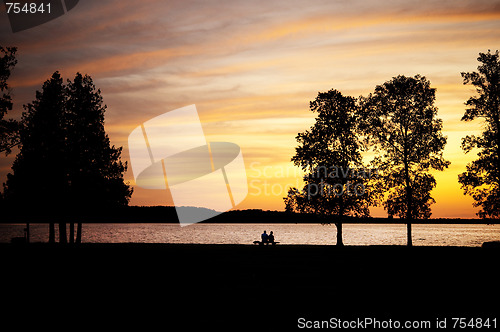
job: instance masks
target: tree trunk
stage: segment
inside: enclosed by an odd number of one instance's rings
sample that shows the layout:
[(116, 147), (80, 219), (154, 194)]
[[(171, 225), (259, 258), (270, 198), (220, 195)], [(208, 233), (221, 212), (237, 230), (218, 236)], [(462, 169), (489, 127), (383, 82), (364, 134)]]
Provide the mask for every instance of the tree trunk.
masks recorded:
[(82, 228), (82, 224), (83, 223), (79, 222), (78, 221), (77, 226), (76, 243), (79, 244), (81, 243)]
[[(338, 222), (336, 223), (337, 231), (337, 241), (336, 245), (340, 247), (343, 246), (343, 242), (342, 225), (345, 209), (344, 200), (344, 198), (341, 198), (340, 202), (338, 218)], [(347, 165), (343, 165), (346, 166), (347, 168)]]
[(30, 224), (28, 223), (26, 223), (26, 228), (25, 241), (26, 243), (30, 243)]
[(412, 231), (411, 227), (412, 217), (412, 196), (411, 198), (412, 193), (411, 188), (407, 186), (407, 197), (408, 195), (407, 204), (407, 212), (406, 216), (407, 228), (407, 246), (411, 247), (412, 245)]
[(62, 244), (67, 244), (67, 236), (66, 227), (66, 223), (59, 223), (59, 243)]
[(412, 231), (411, 224), (409, 221), (407, 224), (407, 246), (411, 247), (412, 245)]
[(71, 222), (69, 226), (70, 226), (69, 231), (69, 242), (70, 244), (74, 244), (74, 222)]
[(53, 244), (54, 242), (55, 244), (55, 228), (54, 223), (49, 223), (49, 243)]
[(413, 204), (412, 190), (410, 182), (409, 169), (409, 164), (407, 156), (406, 142), (405, 144), (404, 161), (405, 172), (406, 196), (406, 216), (405, 216), (407, 224), (407, 246), (412, 246), (411, 223), (412, 222)]
[(339, 246), (343, 246), (342, 233), (342, 222), (339, 222), (335, 224), (337, 229), (337, 241), (336, 245)]
[(411, 227), (412, 217), (412, 204), (413, 206), (412, 198), (412, 192), (411, 187), (407, 187), (407, 211), (406, 215), (407, 229), (407, 246), (411, 247), (412, 245), (412, 235), (411, 231), (412, 231)]

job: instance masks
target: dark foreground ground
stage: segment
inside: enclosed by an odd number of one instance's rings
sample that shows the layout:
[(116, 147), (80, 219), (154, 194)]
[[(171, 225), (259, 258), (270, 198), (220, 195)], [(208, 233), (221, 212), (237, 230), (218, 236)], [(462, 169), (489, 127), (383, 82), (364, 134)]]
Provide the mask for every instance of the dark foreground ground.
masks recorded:
[(103, 244), (85, 244), (73, 247), (50, 246), (46, 244), (16, 245), (0, 245), (1, 269), (1, 298), (7, 309), (2, 309), (2, 324), (15, 324), (23, 330), (52, 328), (67, 330), (185, 331), (224, 329), (235, 331), (273, 329), (284, 331), (297, 329), (299, 318), (310, 321), (334, 318), (345, 320), (370, 317), (380, 320), (428, 320), (433, 323), (447, 317), (450, 328), (452, 317), (477, 318), (497, 318), (497, 329), (500, 322), (500, 250), (496, 248), (419, 247), (350, 247), (281, 245), (270, 247), (238, 245)]

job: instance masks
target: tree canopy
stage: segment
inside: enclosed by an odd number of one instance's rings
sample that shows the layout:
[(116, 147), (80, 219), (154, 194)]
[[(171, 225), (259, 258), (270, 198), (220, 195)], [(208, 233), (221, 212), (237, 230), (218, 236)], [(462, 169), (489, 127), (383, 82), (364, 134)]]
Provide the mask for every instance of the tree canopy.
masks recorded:
[(124, 183), (123, 174), (127, 165), (120, 160), (122, 148), (111, 145), (104, 127), (104, 113), (106, 108), (99, 90), (95, 87), (90, 76), (77, 73), (73, 81), (68, 80), (67, 85), (63, 84), (63, 78), (57, 71), (44, 83), (41, 91), (37, 91), (35, 100), (25, 106), (20, 133), (20, 151), (14, 162), (5, 184), (5, 199), (18, 208), (27, 205), (42, 213), (57, 215), (65, 214), (76, 215), (110, 207), (127, 205), (132, 193), (130, 186)]
[(430, 204), (434, 201), (429, 193), (435, 185), (434, 177), (428, 172), (432, 169), (439, 170), (446, 168), (450, 163), (443, 158), (443, 151), (446, 141), (441, 132), (443, 120), (436, 118), (437, 109), (434, 105), (435, 97), (435, 89), (430, 87), (430, 82), (423, 76), (408, 77), (400, 75), (385, 83), (376, 87), (374, 93), (363, 99), (364, 130), (375, 147), (378, 153), (374, 161), (379, 171), (379, 193), (385, 196), (380, 198), (390, 215), (397, 215), (408, 220), (430, 217)]
[(498, 50), (493, 54), (489, 49), (488, 53), (480, 53), (477, 59), (480, 63), (477, 72), (462, 72), (463, 84), (471, 84), (476, 88), (477, 96), (470, 97), (465, 103), (467, 107), (461, 121), (471, 121), (481, 117), (484, 122), (483, 131), (480, 136), (469, 135), (462, 139), (462, 148), (467, 154), (474, 149), (479, 149), (478, 158), (466, 166), (466, 171), (459, 175), (459, 181), (465, 194), (470, 195), (474, 200), (473, 206), (481, 208), (477, 214), (480, 218), (500, 218), (500, 212), (500, 59)]
[(337, 244), (342, 246), (342, 218), (347, 215), (358, 216), (369, 216), (368, 192), (365, 187), (367, 180), (367, 175), (363, 165), (361, 153), (362, 145), (357, 134), (357, 125), (359, 121), (359, 107), (355, 98), (347, 96), (336, 90), (331, 90), (325, 93), (320, 92), (314, 101), (310, 101), (310, 111), (317, 113), (316, 122), (310, 129), (297, 135), (296, 139), (299, 144), (292, 160), (296, 166), (300, 166), (306, 173), (304, 180), (305, 184), (303, 189), (291, 188), (285, 200), (286, 210), (291, 211), (312, 213), (322, 216), (327, 220), (333, 220), (337, 227)]
[(6, 154), (10, 153), (12, 148), (18, 144), (18, 122), (12, 119), (4, 119), (8, 111), (12, 110), (13, 104), (10, 93), (10, 89), (7, 82), (11, 74), (12, 70), (17, 63), (16, 56), (17, 48), (13, 47), (9, 47), (5, 48), (0, 46), (0, 153), (4, 152)]

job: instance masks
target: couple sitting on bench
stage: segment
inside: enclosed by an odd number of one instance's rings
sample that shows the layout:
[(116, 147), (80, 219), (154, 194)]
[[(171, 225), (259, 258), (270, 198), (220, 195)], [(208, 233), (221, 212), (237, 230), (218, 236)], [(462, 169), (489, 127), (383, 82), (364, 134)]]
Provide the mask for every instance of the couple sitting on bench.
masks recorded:
[(276, 243), (274, 240), (274, 238), (273, 231), (271, 231), (269, 235), (265, 232), (267, 231), (265, 229), (263, 233), (261, 236), (261, 241), (260, 243), (261, 245), (264, 244), (268, 245), (269, 243), (273, 245), (277, 244)]

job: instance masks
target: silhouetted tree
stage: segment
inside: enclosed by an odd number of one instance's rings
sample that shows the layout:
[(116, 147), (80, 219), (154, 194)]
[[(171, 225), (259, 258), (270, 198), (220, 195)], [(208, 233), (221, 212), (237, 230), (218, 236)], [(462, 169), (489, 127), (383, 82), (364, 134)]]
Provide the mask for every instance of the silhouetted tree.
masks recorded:
[(296, 153), (292, 160), (296, 166), (300, 166), (306, 173), (304, 179), (305, 185), (303, 189), (291, 188), (288, 193), (285, 199), (286, 211), (313, 213), (328, 219), (334, 216), (334, 222), (337, 228), (337, 245), (343, 245), (342, 236), (342, 225), (344, 217), (348, 215), (359, 216), (369, 216), (368, 193), (364, 185), (367, 180), (361, 154), (361, 143), (357, 137), (358, 107), (356, 99), (349, 96), (343, 96), (338, 90), (331, 90), (324, 93), (320, 92), (315, 100), (310, 103), (310, 110), (318, 114), (314, 125), (308, 130), (295, 137), (299, 145), (296, 149)]
[(430, 83), (426, 78), (419, 75), (408, 77), (400, 75), (385, 83), (376, 87), (374, 93), (363, 99), (363, 121), (361, 125), (370, 142), (374, 145), (378, 153), (372, 163), (378, 168), (379, 174), (378, 179), (374, 187), (378, 202), (382, 202), (389, 215), (397, 215), (407, 223), (407, 240), (408, 246), (412, 246), (411, 224), (414, 219), (423, 218), (429, 218), (431, 214), (430, 205), (435, 201), (429, 194), (436, 184), (434, 177), (428, 172), (432, 169), (441, 170), (449, 166), (449, 162), (443, 158), (443, 150), (447, 139), (441, 135), (442, 120), (437, 118), (437, 109), (434, 105), (435, 97), (435, 89), (430, 87)]
[(16, 56), (17, 47), (10, 47), (4, 48), (0, 46), (0, 152), (10, 153), (12, 148), (19, 143), (18, 136), (18, 131), (19, 127), (18, 122), (12, 119), (4, 119), (7, 112), (12, 109), (13, 105), (9, 87), (7, 81), (11, 74), (12, 70), (17, 63)]
[(477, 118), (484, 118), (484, 123), (482, 136), (469, 135), (462, 139), (462, 149), (467, 153), (476, 148), (480, 149), (477, 159), (467, 165), (466, 171), (459, 175), (459, 181), (465, 194), (472, 196), (474, 200), (473, 206), (482, 208), (477, 214), (480, 218), (500, 218), (500, 212), (500, 62), (498, 49), (494, 54), (489, 49), (487, 53), (479, 53), (477, 60), (482, 64), (478, 66), (478, 72), (461, 73), (465, 84), (472, 84), (476, 89), (478, 96), (473, 96), (465, 103), (468, 107), (461, 121), (471, 121)]
[[(65, 135), (62, 124), (64, 114), (65, 94), (62, 79), (57, 71), (43, 86), (41, 92), (37, 91), (35, 102), (24, 106), (25, 110), (22, 119), (22, 126), (20, 130), (20, 150), (12, 166), (13, 173), (8, 174), (4, 192), (6, 200), (13, 206), (22, 211), (27, 205), (32, 210), (44, 214), (57, 206), (64, 206), (65, 193), (64, 156)], [(54, 242), (54, 225), (52, 222), (49, 227), (49, 242)], [(64, 233), (65, 229), (60, 229)]]
[[(69, 188), (71, 200), (71, 210), (78, 215), (82, 215), (90, 210), (97, 214), (100, 210), (128, 205), (129, 200), (132, 194), (132, 188), (124, 182), (123, 175), (127, 167), (126, 163), (121, 162), (122, 147), (111, 146), (109, 139), (104, 127), (104, 116), (106, 108), (103, 101), (100, 90), (96, 88), (90, 76), (77, 73), (73, 81), (68, 81), (67, 88), (66, 120), (68, 125), (67, 140), (68, 175), (70, 180)], [(81, 241), (82, 225), (79, 221), (77, 229), (77, 243)]]
[[(66, 87), (59, 73), (55, 72), (49, 80), (44, 83), (41, 92), (37, 91), (35, 101), (25, 106), (23, 117), (23, 126), (20, 132), (21, 148), (12, 167), (12, 173), (8, 175), (5, 190), (5, 197), (18, 207), (29, 206), (46, 215), (50, 214), (62, 218), (71, 218), (85, 214), (97, 213), (103, 209), (127, 205), (133, 190), (123, 180), (123, 173), (126, 169), (126, 165), (120, 161), (121, 149), (110, 145), (109, 139), (104, 130), (104, 114), (105, 110), (100, 93), (95, 87), (90, 77), (77, 74), (73, 82), (69, 81)], [(65, 243), (67, 238), (65, 223), (59, 223), (60, 242)], [(50, 226), (49, 241), (54, 241), (53, 223)], [(77, 242), (81, 241), (81, 222), (77, 229)], [(74, 236), (71, 232), (70, 242)]]

